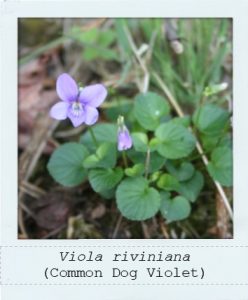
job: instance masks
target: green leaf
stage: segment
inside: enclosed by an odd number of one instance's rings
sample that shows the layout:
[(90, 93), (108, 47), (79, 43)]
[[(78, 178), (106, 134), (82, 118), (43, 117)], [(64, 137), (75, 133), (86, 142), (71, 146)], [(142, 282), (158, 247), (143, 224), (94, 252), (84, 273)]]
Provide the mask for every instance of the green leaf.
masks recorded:
[(186, 181), (180, 183), (179, 191), (181, 195), (188, 199), (191, 202), (195, 202), (197, 199), (203, 187), (204, 183), (204, 179), (202, 173), (198, 171), (196, 171), (193, 176), (193, 177)]
[(219, 135), (209, 135), (201, 134), (200, 136), (203, 147), (205, 151), (207, 151), (211, 150), (216, 147), (216, 146), (219, 142), (221, 138), (221, 136)]
[(156, 137), (160, 140), (160, 144), (157, 147), (157, 151), (163, 156), (170, 159), (175, 159), (182, 158), (187, 156), (194, 150), (196, 142), (195, 138), (189, 130), (182, 126), (169, 122), (164, 124), (163, 124), (158, 127), (155, 133)]
[(180, 196), (176, 196), (175, 198), (171, 199), (169, 198), (169, 194), (165, 192), (161, 192), (161, 206), (160, 210), (163, 216), (167, 221), (168, 222), (179, 221), (185, 219), (190, 215), (191, 209), (190, 203), (184, 197)]
[(155, 151), (157, 150), (159, 145), (160, 145), (160, 140), (157, 138), (152, 138), (149, 143), (149, 147), (151, 152)]
[(169, 174), (164, 174), (162, 175), (161, 175), (157, 183), (157, 186), (162, 189), (166, 191), (177, 191), (177, 190), (179, 187), (179, 183), (177, 179), (171, 175)]
[(228, 133), (223, 136), (218, 144), (218, 147), (227, 147), (232, 148), (232, 140), (231, 133)]
[(114, 21), (117, 34), (118, 44), (121, 49), (122, 53), (126, 60), (129, 57), (132, 52), (129, 41), (126, 34), (125, 29), (128, 25), (127, 23), (127, 19), (118, 18), (114, 20)]
[(117, 154), (116, 145), (115, 145), (111, 143), (104, 143), (97, 149), (96, 154), (94, 154), (89, 156), (84, 160), (83, 165), (86, 168), (112, 168), (115, 166), (117, 158)]
[(168, 115), (169, 111), (169, 106), (165, 99), (157, 94), (150, 92), (145, 93), (147, 94), (140, 94), (135, 98), (134, 111), (136, 118), (142, 127), (148, 130), (155, 130), (159, 125), (162, 117)]
[(89, 181), (92, 188), (95, 192), (99, 193), (105, 191), (107, 191), (112, 189), (119, 183), (123, 176), (123, 170), (119, 167), (115, 169), (94, 169), (89, 172)]
[(206, 135), (202, 134), (200, 135), (202, 144), (204, 149), (204, 150), (208, 151), (213, 149), (217, 147), (224, 146), (231, 147), (232, 143), (231, 141), (231, 137), (229, 133), (224, 134), (226, 135), (221, 134), (219, 135)]
[(148, 148), (148, 138), (146, 134), (141, 132), (134, 132), (136, 133), (132, 133), (131, 135), (133, 142), (134, 147), (136, 151), (141, 152), (146, 152)]
[(83, 55), (84, 59), (89, 61), (95, 59), (100, 58), (110, 60), (110, 59), (119, 60), (117, 53), (115, 50), (110, 49), (110, 45), (112, 44), (116, 37), (115, 32), (111, 30), (101, 31), (95, 28), (87, 31), (83, 31), (80, 27), (73, 27), (73, 28), (69, 35), (74, 39), (78, 40), (82, 44), (84, 48)]
[(111, 49), (105, 48), (88, 47), (84, 50), (83, 54), (83, 58), (87, 61), (91, 61), (97, 59), (114, 60), (118, 61), (119, 59), (116, 51), (115, 51)]
[(115, 196), (115, 188), (109, 190), (105, 190), (98, 193), (100, 194), (102, 198), (109, 200), (109, 199), (113, 199)]
[(160, 195), (157, 190), (148, 186), (148, 182), (145, 178), (141, 177), (137, 177), (135, 178), (127, 178), (118, 186), (116, 194), (117, 204), (119, 210), (121, 211), (122, 215), (131, 220), (135, 220), (139, 221), (148, 219), (154, 216), (158, 211), (160, 207), (160, 201), (161, 203)]
[(211, 160), (207, 167), (210, 174), (213, 178), (213, 179), (217, 181), (224, 186), (228, 186), (226, 187), (232, 186), (233, 178), (233, 173), (232, 175), (233, 170), (232, 161), (232, 152), (230, 148), (226, 147), (218, 147), (212, 152), (211, 156)]
[(130, 177), (134, 177), (141, 176), (144, 172), (144, 165), (142, 164), (137, 164), (133, 166), (133, 167), (125, 169), (125, 174)]
[(117, 119), (119, 115), (125, 116), (124, 117), (125, 119), (125, 121), (130, 114), (130, 113), (133, 107), (133, 101), (129, 100), (125, 97), (120, 97), (118, 96), (117, 100), (110, 100), (112, 101), (108, 103), (108, 107), (105, 102), (106, 109), (104, 106), (104, 113), (110, 121), (116, 122)]
[(190, 179), (193, 175), (195, 170), (193, 165), (191, 163), (187, 162), (182, 162), (179, 167), (175, 167), (172, 161), (167, 160), (165, 164), (167, 169), (169, 172), (171, 174), (176, 177), (179, 181), (184, 181)]
[[(165, 162), (165, 158), (161, 156), (157, 153), (156, 152), (152, 152), (150, 155), (150, 159), (149, 172), (154, 172), (158, 170), (163, 166)], [(146, 153), (138, 152), (137, 152), (132, 149), (133, 150), (128, 151), (127, 154), (131, 161), (136, 164), (143, 164), (144, 166), (146, 159)]]
[(229, 113), (225, 110), (218, 106), (213, 104), (207, 104), (197, 109), (193, 117), (193, 121), (198, 130), (202, 133), (208, 135), (217, 135), (224, 131), (227, 127), (229, 118)]
[(100, 31), (99, 34), (99, 44), (104, 47), (108, 47), (109, 46), (115, 41), (116, 37), (116, 35), (115, 31), (111, 29), (112, 30), (108, 30)]
[(95, 43), (98, 37), (98, 32), (96, 28), (90, 29), (92, 30), (84, 31), (79, 27), (78, 26), (74, 26), (69, 34), (71, 37), (75, 39), (81, 43), (85, 45)]
[(155, 171), (157, 172), (153, 172), (149, 178), (149, 183), (156, 182), (158, 180), (162, 173), (161, 171)]
[(183, 117), (177, 117), (173, 118), (170, 122), (174, 124), (181, 125), (187, 128), (188, 126), (189, 128), (191, 120), (190, 116), (185, 116)]
[[(91, 127), (98, 143), (100, 144), (103, 142), (107, 142), (115, 144), (117, 143), (117, 125), (106, 123), (102, 123), (104, 124), (98, 124)], [(83, 144), (91, 151), (96, 149), (96, 146), (88, 129), (87, 132), (81, 136), (80, 141)]]
[(47, 167), (49, 172), (54, 179), (59, 183), (63, 185), (68, 187), (75, 186), (81, 183), (85, 179), (87, 175), (87, 171), (83, 167), (83, 161), (88, 154), (88, 150), (82, 145), (77, 143), (66, 143), (55, 150), (49, 160)]

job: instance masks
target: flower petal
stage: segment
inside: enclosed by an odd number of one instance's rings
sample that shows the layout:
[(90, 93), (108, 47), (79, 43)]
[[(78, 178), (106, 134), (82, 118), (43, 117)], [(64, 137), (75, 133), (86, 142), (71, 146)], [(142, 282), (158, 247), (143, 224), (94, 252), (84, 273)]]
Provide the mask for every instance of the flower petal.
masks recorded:
[(94, 107), (88, 106), (90, 105), (85, 105), (84, 109), (85, 113), (85, 123), (88, 125), (92, 125), (96, 123), (98, 119), (99, 115), (99, 114), (98, 110)]
[(69, 105), (69, 103), (63, 102), (59, 102), (52, 106), (52, 107), (50, 111), (50, 116), (55, 119), (59, 120), (63, 120), (67, 118), (67, 113)]
[(83, 111), (79, 114), (75, 114), (72, 109), (71, 106), (68, 110), (68, 117), (71, 121), (74, 127), (78, 127), (79, 126), (85, 122), (85, 112)]
[(105, 99), (107, 95), (107, 91), (105, 87), (101, 84), (96, 84), (88, 86), (82, 89), (79, 98), (80, 101), (86, 104), (88, 104), (92, 107), (98, 107)]
[(69, 75), (65, 73), (58, 77), (56, 84), (56, 87), (57, 93), (61, 100), (63, 100), (69, 102), (75, 100), (78, 94), (78, 87), (74, 79)]
[(132, 146), (132, 139), (127, 128), (123, 129), (125, 130), (119, 132), (118, 135), (118, 150), (120, 151), (130, 149)]

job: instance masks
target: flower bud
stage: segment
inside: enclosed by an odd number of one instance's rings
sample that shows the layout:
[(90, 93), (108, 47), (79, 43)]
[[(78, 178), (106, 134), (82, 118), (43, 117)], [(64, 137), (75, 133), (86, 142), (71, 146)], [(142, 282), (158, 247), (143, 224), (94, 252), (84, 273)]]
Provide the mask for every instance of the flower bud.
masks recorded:
[(117, 121), (118, 127), (118, 149), (119, 151), (123, 151), (131, 148), (132, 146), (132, 139), (130, 135), (129, 131), (125, 125), (124, 121), (124, 117), (123, 116), (119, 116)]

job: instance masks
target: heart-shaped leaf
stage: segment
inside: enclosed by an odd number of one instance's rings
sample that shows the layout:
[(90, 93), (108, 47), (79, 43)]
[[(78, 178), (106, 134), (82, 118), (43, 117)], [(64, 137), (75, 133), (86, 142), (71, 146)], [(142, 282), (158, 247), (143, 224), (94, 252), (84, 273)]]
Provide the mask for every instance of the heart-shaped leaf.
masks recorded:
[(123, 170), (119, 167), (115, 169), (94, 169), (89, 172), (89, 181), (94, 191), (99, 193), (105, 191), (111, 190), (112, 189), (119, 183), (123, 176)]
[(189, 179), (193, 176), (194, 172), (194, 167), (191, 163), (187, 162), (182, 162), (179, 167), (174, 166), (173, 162), (168, 160), (167, 160), (165, 164), (168, 171), (180, 181), (184, 181)]
[(113, 199), (115, 196), (115, 188), (108, 190), (104, 190), (98, 193), (100, 194), (102, 198), (109, 200), (109, 199)]
[[(106, 142), (116, 144), (117, 142), (117, 125), (106, 123), (102, 123), (104, 124), (97, 124), (91, 127), (91, 129), (93, 132), (96, 139), (99, 144), (99, 145), (104, 142)], [(96, 148), (96, 146), (89, 130), (87, 130), (85, 134), (82, 135), (80, 139), (80, 143), (86, 145), (89, 150), (94, 151)]]
[(141, 152), (146, 152), (148, 148), (148, 138), (146, 134), (141, 132), (136, 132), (131, 134), (132, 138), (134, 147), (136, 151)]
[(169, 222), (177, 221), (185, 219), (190, 215), (191, 209), (190, 202), (189, 204), (188, 200), (181, 196), (176, 196), (175, 198), (171, 199), (169, 194), (165, 192), (161, 192), (161, 206), (160, 210), (164, 218)]
[(198, 171), (196, 171), (192, 177), (188, 180), (180, 183), (179, 191), (181, 195), (188, 199), (189, 201), (194, 202), (196, 201), (203, 187), (204, 183), (204, 179), (202, 174)]
[(229, 112), (216, 105), (212, 104), (207, 104), (197, 109), (193, 117), (193, 121), (195, 125), (200, 132), (205, 134), (208, 135), (217, 135), (222, 132), (224, 131), (228, 124), (229, 116)]
[(165, 190), (166, 191), (177, 191), (179, 187), (179, 183), (177, 179), (173, 176), (169, 174), (162, 174), (159, 179), (157, 183), (157, 186), (161, 189)]
[(155, 151), (159, 148), (158, 147), (161, 143), (159, 139), (155, 137), (156, 138), (152, 138), (149, 143), (149, 148), (151, 152)]
[(59, 183), (63, 185), (68, 187), (75, 186), (79, 184), (86, 178), (87, 174), (87, 170), (84, 169), (83, 165), (83, 161), (88, 154), (88, 151), (83, 145), (75, 143), (66, 143), (55, 150), (52, 155), (50, 159), (47, 167), (49, 172), (54, 179)]
[(160, 140), (160, 144), (157, 147), (157, 151), (163, 156), (170, 159), (176, 159), (188, 156), (195, 148), (196, 140), (190, 131), (181, 125), (174, 124), (170, 122), (163, 124), (158, 127), (155, 133), (156, 137)]
[(129, 117), (133, 108), (133, 101), (130, 100), (125, 97), (120, 96), (119, 98), (119, 95), (117, 100), (111, 99), (111, 102), (109, 102), (107, 107), (104, 110), (104, 114), (106, 115), (107, 119), (115, 123), (119, 115), (125, 116), (124, 117), (126, 121), (128, 117)]
[(86, 168), (112, 168), (114, 167), (116, 163), (117, 155), (116, 145), (115, 145), (111, 143), (104, 143), (100, 145), (95, 154), (89, 156), (84, 160), (83, 165)]
[(148, 182), (145, 178), (141, 177), (137, 177), (135, 178), (127, 178), (118, 186), (116, 194), (117, 203), (118, 207), (122, 214), (122, 215), (131, 220), (139, 220), (139, 221), (148, 219), (154, 216), (158, 211), (160, 207), (160, 201), (161, 203), (160, 195), (156, 189), (149, 187)]
[(201, 134), (200, 136), (203, 147), (205, 151), (207, 151), (212, 150), (218, 146), (219, 147), (232, 147), (232, 139), (230, 133), (225, 133), (227, 134), (215, 135), (207, 135)]
[(185, 116), (183, 117), (176, 117), (171, 120), (172, 123), (174, 124), (181, 125), (187, 128), (188, 126), (189, 128), (191, 120), (190, 116)]
[(142, 127), (148, 130), (155, 130), (159, 125), (162, 117), (168, 115), (169, 111), (169, 106), (165, 99), (156, 93), (148, 92), (144, 94), (139, 94), (135, 99), (134, 111), (136, 118)]
[(212, 152), (211, 156), (211, 160), (207, 167), (210, 174), (213, 178), (213, 179), (217, 181), (224, 186), (228, 186), (226, 187), (232, 186), (233, 179), (233, 177), (232, 153), (231, 149), (228, 147), (218, 147)]
[(144, 165), (142, 164), (137, 164), (133, 166), (133, 167), (125, 169), (125, 174), (130, 177), (134, 177), (141, 176), (144, 172)]
[[(165, 158), (160, 155), (156, 152), (152, 152), (151, 154), (150, 152), (150, 159), (149, 172), (154, 172), (158, 170), (163, 166), (165, 162)], [(137, 152), (133, 150), (131, 150), (127, 152), (128, 156), (132, 162), (133, 162), (136, 164), (143, 164), (144, 166), (146, 159), (146, 153)]]

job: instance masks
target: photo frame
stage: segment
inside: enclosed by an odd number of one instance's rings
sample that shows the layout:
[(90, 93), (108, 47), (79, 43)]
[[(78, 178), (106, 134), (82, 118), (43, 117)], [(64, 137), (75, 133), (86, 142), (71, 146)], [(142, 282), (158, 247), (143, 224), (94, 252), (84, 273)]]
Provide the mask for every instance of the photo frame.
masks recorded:
[[(246, 156), (248, 148), (246, 141), (246, 107), (245, 94), (248, 78), (246, 70), (248, 43), (244, 38), (247, 25), (247, 1), (204, 1), (200, 4), (193, 0), (168, 2), (156, 1), (138, 1), (136, 5), (127, 0), (118, 2), (110, 1), (63, 1), (43, 2), (9, 1), (1, 3), (1, 143), (1, 286), (3, 299), (29, 299), (35, 294), (38, 299), (56, 297), (61, 299), (82, 296), (98, 299), (101, 294), (104, 299), (150, 299), (155, 296), (160, 300), (166, 295), (173, 299), (199, 299), (199, 294), (202, 299), (246, 299), (248, 287), (248, 274), (244, 264), (247, 260), (248, 242), (247, 232), (248, 226), (246, 192), (246, 171), (248, 163)], [(17, 92), (18, 82), (18, 62), (17, 58), (18, 40), (18, 19), (23, 18), (56, 18), (193, 18), (231, 18), (233, 23), (233, 166), (233, 196), (234, 200), (233, 239), (212, 240), (208, 239), (126, 239), (33, 240), (18, 239), (17, 235), (18, 209), (18, 152), (18, 96)], [(82, 276), (72, 276), (76, 271), (81, 271)]]

